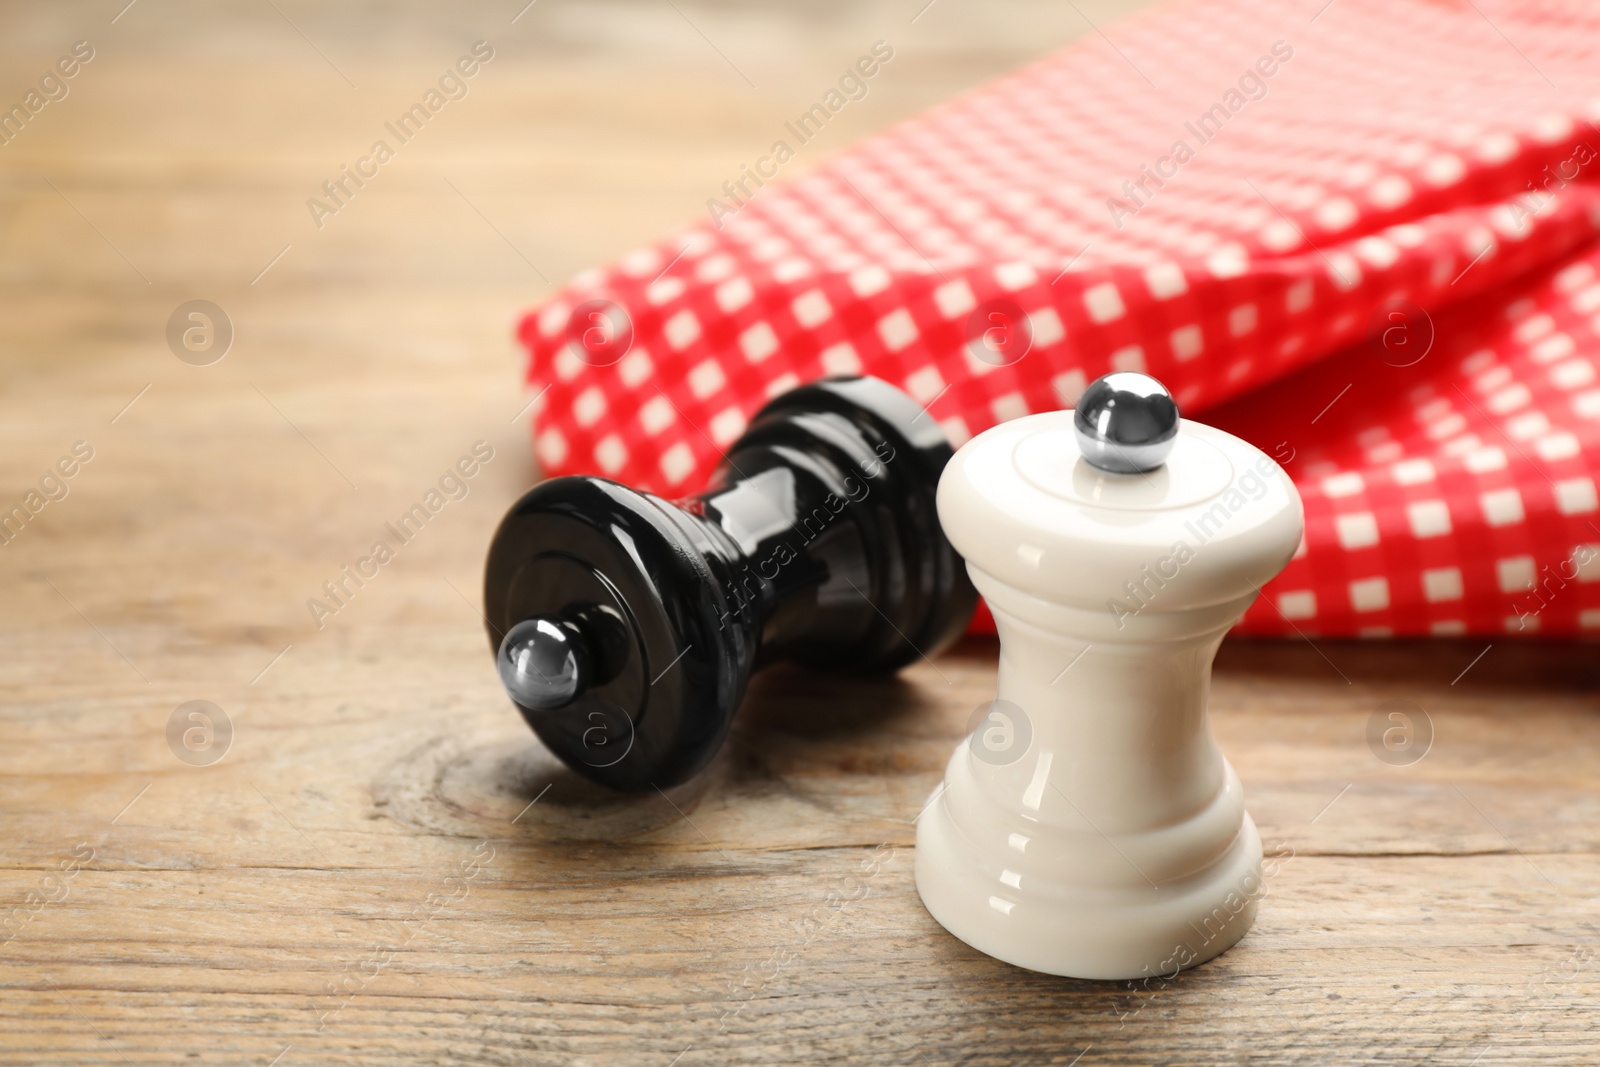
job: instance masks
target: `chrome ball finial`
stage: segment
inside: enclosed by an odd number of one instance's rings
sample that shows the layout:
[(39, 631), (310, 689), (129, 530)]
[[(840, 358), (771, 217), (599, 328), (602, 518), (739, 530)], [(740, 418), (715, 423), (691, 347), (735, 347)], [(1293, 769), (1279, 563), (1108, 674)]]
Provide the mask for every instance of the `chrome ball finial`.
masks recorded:
[(540, 616), (518, 623), (505, 635), (497, 654), (497, 669), (505, 690), (518, 705), (535, 711), (554, 710), (568, 705), (587, 687), (589, 679), (588, 655), (582, 636), (572, 624), (557, 619)]
[(1117, 372), (1103, 376), (1089, 385), (1080, 399), (1073, 419), (1077, 442), (1084, 457), (1097, 468), (1116, 473), (1144, 473), (1162, 466), (1178, 438), (1179, 414), (1171, 394), (1159, 381), (1143, 373)]

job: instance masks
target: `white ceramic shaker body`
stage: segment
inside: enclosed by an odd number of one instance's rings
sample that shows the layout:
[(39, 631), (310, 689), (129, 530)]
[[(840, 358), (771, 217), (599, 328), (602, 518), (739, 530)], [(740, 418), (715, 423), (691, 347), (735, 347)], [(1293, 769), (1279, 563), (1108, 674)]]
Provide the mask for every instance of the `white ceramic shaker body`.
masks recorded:
[(940, 521), (994, 615), (1001, 644), (996, 708), (1025, 719), (1000, 736), (1026, 740), (1016, 752), (990, 754), (984, 727), (955, 750), (939, 792), (918, 820), (914, 877), (927, 910), (952, 934), (988, 955), (1030, 970), (1080, 978), (1128, 980), (1164, 974), (1211, 959), (1241, 938), (1254, 920), (1263, 855), (1260, 837), (1244, 806), (1241, 783), (1211, 736), (1205, 707), (1213, 657), (1226, 632), (1295, 553), (1303, 532), (1302, 502), (1288, 476), (1265, 453), (1222, 431), (1184, 419), (1165, 465), (1139, 474), (1106, 473), (1082, 459), (1069, 410), (1030, 416), (996, 426), (966, 444), (946, 467), (937, 494)]

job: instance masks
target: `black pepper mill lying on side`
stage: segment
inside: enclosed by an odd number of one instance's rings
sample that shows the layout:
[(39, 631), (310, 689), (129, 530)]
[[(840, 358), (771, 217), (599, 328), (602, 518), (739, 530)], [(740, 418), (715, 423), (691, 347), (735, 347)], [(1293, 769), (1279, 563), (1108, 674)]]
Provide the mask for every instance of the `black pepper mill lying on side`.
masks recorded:
[(843, 674), (893, 671), (946, 646), (961, 634), (975, 606), (976, 593), (937, 521), (934, 491), (952, 450), (940, 426), (906, 395), (877, 378), (823, 380), (778, 396), (756, 415), (698, 496), (671, 502), (596, 476), (560, 477), (540, 483), (513, 505), (494, 535), (486, 565), (485, 602), (490, 640), (504, 687), (541, 740), (568, 765), (592, 780), (623, 790), (663, 789), (685, 781), (708, 764), (726, 737), (752, 671), (780, 659)]

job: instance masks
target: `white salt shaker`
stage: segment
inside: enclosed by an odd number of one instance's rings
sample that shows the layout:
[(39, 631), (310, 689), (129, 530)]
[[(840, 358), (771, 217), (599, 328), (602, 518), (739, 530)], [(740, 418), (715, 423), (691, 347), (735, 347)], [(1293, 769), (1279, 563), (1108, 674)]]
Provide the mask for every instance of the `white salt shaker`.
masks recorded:
[(1118, 373), (1092, 383), (1076, 410), (1033, 415), (994, 427), (960, 449), (943, 473), (937, 496), (940, 521), (994, 615), (1001, 643), (997, 699), (979, 729), (950, 759), (942, 787), (918, 820), (915, 878), (926, 908), (946, 929), (976, 949), (1022, 968), (1078, 978), (1129, 979), (1165, 974), (1209, 960), (1249, 930), (1261, 891), (1262, 841), (1244, 805), (1241, 782), (1211, 736), (1205, 709), (1212, 661), (1223, 636), (1296, 551), (1304, 528), (1301, 501), (1288, 476), (1264, 453), (1227, 433), (1180, 418), (1167, 390), (1146, 375)]

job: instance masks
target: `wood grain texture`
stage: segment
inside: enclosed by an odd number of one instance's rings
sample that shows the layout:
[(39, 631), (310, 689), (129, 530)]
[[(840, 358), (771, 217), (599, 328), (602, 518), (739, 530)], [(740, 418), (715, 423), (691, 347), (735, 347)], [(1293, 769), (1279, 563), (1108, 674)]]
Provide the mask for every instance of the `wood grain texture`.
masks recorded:
[[(329, 7), (116, 0), (0, 12), (0, 103), (16, 100), (74, 40), (92, 40), (97, 56), (0, 155), (0, 504), (9, 509), (79, 440), (95, 455), (0, 552), (0, 831), (0, 1062), (16, 1064), (1020, 1064), (1594, 1064), (1600, 988), (1600, 672), (1591, 646), (1452, 643), (1227, 643), (1212, 689), (1213, 723), (1278, 864), (1253, 933), (1214, 963), (1148, 987), (1058, 980), (1006, 968), (950, 938), (922, 911), (911, 879), (914, 820), (994, 680), (995, 645), (977, 640), (895, 678), (846, 683), (780, 668), (757, 679), (730, 744), (707, 775), (669, 794), (621, 798), (584, 785), (544, 755), (499, 693), (476, 607), (484, 546), (502, 510), (533, 480), (511, 323), (554, 282), (683, 222), (875, 38), (893, 41), (897, 59), (796, 172), (874, 130), (1090, 31), (1125, 5), (831, 3), (775, 6), (629, 2)], [(304, 202), (478, 38), (497, 49), (471, 88), (319, 230)], [(480, 439), (496, 453), (470, 486), (320, 630), (304, 604)], [(173, 358), (162, 335), (173, 307), (195, 297), (223, 305), (238, 335), (222, 362), (195, 368)], [(169, 715), (193, 698), (220, 704), (235, 727), (227, 757), (206, 768), (180, 763), (165, 739)], [(1392, 700), (1412, 700), (1432, 718), (1433, 748), (1410, 767), (1381, 763), (1365, 741), (1369, 718)]]

